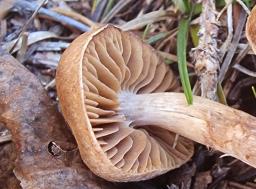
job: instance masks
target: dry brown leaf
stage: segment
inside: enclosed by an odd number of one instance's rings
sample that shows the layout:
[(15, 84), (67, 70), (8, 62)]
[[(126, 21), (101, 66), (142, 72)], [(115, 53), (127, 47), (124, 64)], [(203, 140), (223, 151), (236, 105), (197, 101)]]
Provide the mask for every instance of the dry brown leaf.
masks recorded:
[(15, 174), (20, 181), (23, 188), (30, 189), (40, 188), (41, 189), (77, 188), (81, 189), (108, 188), (109, 184), (94, 176), (83, 164), (78, 153), (73, 139), (61, 116), (56, 110), (55, 104), (51, 102), (45, 91), (38, 80), (15, 59), (2, 51), (0, 53), (0, 122), (4, 122), (11, 131), (16, 148), (17, 154)]

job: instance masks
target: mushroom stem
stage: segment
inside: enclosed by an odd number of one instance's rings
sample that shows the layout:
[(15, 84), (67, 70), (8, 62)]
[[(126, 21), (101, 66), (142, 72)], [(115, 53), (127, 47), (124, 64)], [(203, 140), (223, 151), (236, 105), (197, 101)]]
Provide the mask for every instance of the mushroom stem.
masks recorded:
[(184, 95), (179, 93), (163, 93), (141, 94), (137, 95), (125, 92), (120, 94), (120, 110), (126, 117), (129, 121), (134, 122), (136, 126), (143, 127), (154, 125), (176, 133), (197, 142), (213, 148), (229, 155), (237, 158), (254, 167), (256, 167), (256, 117), (243, 112), (221, 104), (201, 97), (194, 97), (193, 105), (187, 105)]

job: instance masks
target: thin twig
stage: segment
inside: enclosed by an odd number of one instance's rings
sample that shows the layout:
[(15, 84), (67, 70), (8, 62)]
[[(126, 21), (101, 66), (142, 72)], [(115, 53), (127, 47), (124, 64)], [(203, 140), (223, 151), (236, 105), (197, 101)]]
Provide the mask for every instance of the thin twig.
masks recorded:
[(208, 98), (212, 100), (217, 100), (216, 94), (217, 90), (217, 81), (219, 65), (217, 42), (218, 29), (216, 17), (216, 12), (214, 0), (202, 0), (202, 7), (203, 9), (200, 18), (200, 22), (199, 39), (199, 43), (198, 47), (194, 51), (193, 56), (196, 61), (195, 66), (195, 70), (198, 76), (201, 90), (201, 96)]
[[(71, 18), (57, 13), (48, 9), (41, 7), (38, 12), (39, 14), (39, 15), (47, 17), (53, 20), (61, 23), (64, 25), (66, 25), (71, 26), (71, 27), (83, 32), (90, 31), (90, 28), (86, 25)], [(28, 10), (32, 11), (36, 10), (37, 7), (38, 6), (28, 1), (22, 0), (17, 0), (14, 5), (14, 7), (21, 9), (21, 11)]]

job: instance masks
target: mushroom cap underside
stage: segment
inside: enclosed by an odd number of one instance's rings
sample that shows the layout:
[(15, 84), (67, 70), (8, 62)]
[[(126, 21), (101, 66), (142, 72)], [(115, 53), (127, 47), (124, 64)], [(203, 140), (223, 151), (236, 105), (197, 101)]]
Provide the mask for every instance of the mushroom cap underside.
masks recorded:
[(170, 91), (177, 89), (178, 83), (171, 69), (158, 56), (152, 47), (146, 44), (132, 33), (128, 32), (124, 32), (120, 29), (111, 25), (106, 25), (95, 30), (81, 35), (73, 41), (63, 54), (57, 70), (56, 79), (57, 91), (62, 111), (65, 119), (68, 123), (76, 139), (82, 159), (85, 163), (94, 173), (107, 180), (120, 182), (144, 180), (157, 176), (180, 166), (189, 160), (193, 154), (193, 142), (180, 136), (175, 147), (172, 147), (176, 141), (176, 134), (153, 125), (148, 125), (145, 127), (138, 127), (130, 120), (126, 118), (120, 106), (121, 100), (129, 98), (129, 94), (140, 94)]

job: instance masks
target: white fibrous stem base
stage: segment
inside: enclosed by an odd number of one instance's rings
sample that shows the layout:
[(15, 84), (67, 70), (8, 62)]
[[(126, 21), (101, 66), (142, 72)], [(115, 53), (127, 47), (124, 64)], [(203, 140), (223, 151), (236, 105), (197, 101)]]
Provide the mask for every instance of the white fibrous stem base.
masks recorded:
[(141, 94), (135, 94), (128, 92), (122, 92), (119, 94), (120, 108), (119, 112), (126, 117), (127, 121), (131, 122), (132, 126), (141, 127), (153, 126), (160, 127), (173, 132), (197, 142), (213, 148), (229, 155), (237, 158), (255, 167), (256, 167), (256, 118), (253, 116), (246, 113), (207, 99), (200, 97), (194, 97), (193, 105), (188, 105), (184, 95), (179, 93), (163, 93)]

